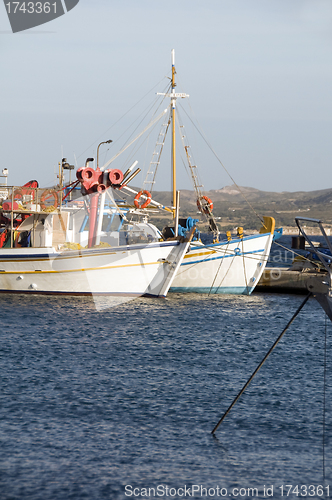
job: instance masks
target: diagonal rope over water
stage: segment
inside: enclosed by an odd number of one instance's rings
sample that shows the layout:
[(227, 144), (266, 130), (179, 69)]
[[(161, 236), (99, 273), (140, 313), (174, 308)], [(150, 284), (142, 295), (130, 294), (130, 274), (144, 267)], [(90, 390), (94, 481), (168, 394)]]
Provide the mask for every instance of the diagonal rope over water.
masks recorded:
[(323, 394), (323, 422), (322, 445), (322, 452), (323, 472), (323, 480), (325, 480), (325, 442), (326, 420), (326, 399), (327, 377), (327, 316), (325, 313), (325, 329), (324, 352), (324, 371)]
[(311, 291), (306, 297), (292, 317), (289, 321), (284, 329), (269, 350), (247, 381), (226, 411), (215, 426), (211, 433), (214, 434), (224, 419), (226, 417), (238, 400), (258, 372), (281, 339), (300, 312), (306, 303), (312, 295)]

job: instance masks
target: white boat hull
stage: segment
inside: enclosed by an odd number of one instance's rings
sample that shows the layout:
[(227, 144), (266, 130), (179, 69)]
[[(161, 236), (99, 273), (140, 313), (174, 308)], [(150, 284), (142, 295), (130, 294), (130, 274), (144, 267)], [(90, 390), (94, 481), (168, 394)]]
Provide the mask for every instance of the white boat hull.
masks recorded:
[(80, 250), (58, 252), (53, 248), (23, 248), (1, 249), (0, 258), (0, 292), (38, 293), (47, 294), (95, 295), (138, 296), (143, 295), (166, 296), (175, 274), (189, 245), (190, 242), (168, 241), (149, 243), (145, 245), (134, 245), (111, 248), (96, 248)]
[(208, 245), (193, 242), (190, 247), (190, 251), (185, 256), (171, 287), (171, 292), (189, 292), (219, 294), (243, 294), (248, 295), (252, 292), (259, 280), (266, 266), (273, 238), (273, 233), (265, 233), (232, 240)]

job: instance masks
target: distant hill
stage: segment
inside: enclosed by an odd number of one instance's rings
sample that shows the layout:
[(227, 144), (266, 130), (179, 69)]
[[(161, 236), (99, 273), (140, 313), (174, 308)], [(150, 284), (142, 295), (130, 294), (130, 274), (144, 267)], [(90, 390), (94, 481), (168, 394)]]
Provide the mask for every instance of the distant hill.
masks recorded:
[[(332, 225), (332, 189), (319, 190), (307, 192), (302, 191), (294, 192), (268, 192), (249, 187), (239, 187), (232, 185), (215, 190), (211, 190), (204, 193), (213, 201), (214, 207), (213, 212), (221, 228), (228, 229), (241, 225), (248, 230), (260, 229), (259, 216), (267, 215), (275, 217), (277, 226), (295, 226), (294, 218), (298, 215), (321, 219), (327, 227)], [(181, 216), (199, 217), (196, 204), (196, 197), (194, 191), (182, 190), (180, 196)], [(153, 192), (153, 198), (163, 204), (167, 205), (171, 204), (171, 192)]]

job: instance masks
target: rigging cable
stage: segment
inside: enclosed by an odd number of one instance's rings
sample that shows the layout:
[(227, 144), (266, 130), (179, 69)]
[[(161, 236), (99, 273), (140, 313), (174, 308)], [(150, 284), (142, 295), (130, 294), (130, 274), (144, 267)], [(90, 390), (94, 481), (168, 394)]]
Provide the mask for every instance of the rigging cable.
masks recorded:
[[(182, 108), (183, 110), (195, 128), (203, 139), (214, 155), (220, 164), (232, 181), (237, 188), (244, 199), (248, 205), (253, 211), (264, 227), (266, 227), (262, 218), (255, 210), (246, 197), (240, 188), (227, 169), (219, 158), (217, 154), (214, 150), (212, 146), (207, 139), (200, 124), (199, 123), (198, 119), (195, 117), (200, 128), (201, 129), (199, 129), (183, 107)], [(192, 113), (195, 116), (195, 114), (191, 106), (190, 101), (188, 98), (188, 103)]]
[[(204, 258), (202, 262), (205, 262), (209, 260), (215, 260), (220, 259), (229, 258), (233, 257), (233, 261), (235, 257), (240, 257), (232, 251), (227, 250), (229, 245), (227, 243), (226, 250), (222, 249), (216, 248)], [(196, 266), (200, 263), (200, 262), (196, 262), (191, 265), (187, 267), (188, 266), (180, 266), (185, 268), (183, 270), (179, 269), (177, 276)], [(261, 258), (249, 253), (245, 253), (247, 259), (250, 259), (254, 261), (260, 262)], [(226, 276), (225, 276), (222, 281), (216, 289), (219, 289), (224, 280)], [(268, 255), (263, 254), (264, 257), (268, 258)], [(221, 254), (216, 256), (213, 256), (213, 254)], [(199, 249), (196, 246), (195, 249)], [(228, 270), (226, 274), (227, 276)]]
[[(183, 107), (182, 108), (183, 110), (196, 129), (218, 161), (232, 181), (248, 205), (255, 214), (256, 216), (260, 221), (264, 227), (266, 227), (262, 218), (256, 211), (251, 204), (244, 194), (242, 190), (231, 175), (220, 159), (210, 143), (209, 142), (205, 136), (205, 134), (200, 130), (199, 129)], [(192, 109), (189, 102), (190, 109), (193, 110)]]
[(79, 158), (98, 141), (110, 130), (120, 121), (133, 109), (153, 90), (164, 80), (165, 76), (156, 84), (138, 101), (129, 109), (114, 123), (101, 135), (89, 146), (77, 157)]
[[(131, 138), (132, 138), (137, 129), (139, 128), (145, 119), (151, 111), (155, 107), (155, 108), (154, 112), (151, 117), (150, 122), (154, 116), (155, 116), (163, 101), (162, 99), (161, 102), (158, 106), (154, 107), (159, 99), (161, 98), (157, 97), (156, 97), (146, 110), (143, 110), (140, 116), (144, 114), (141, 119), (131, 133), (131, 134), (126, 140), (121, 149), (123, 149)], [(135, 122), (135, 121), (138, 121), (139, 117), (134, 121), (134, 123), (128, 126), (127, 128), (119, 137), (115, 142), (117, 142), (121, 137), (127, 133), (127, 132)], [(136, 153), (134, 153), (130, 156), (132, 156)], [(129, 161), (128, 159), (127, 162)]]
[[(113, 158), (103, 165), (102, 169), (104, 169), (111, 163), (130, 146), (140, 138), (142, 137), (146, 130), (151, 127), (155, 126), (164, 113), (161, 114), (156, 120), (152, 121), (158, 111), (161, 108), (165, 98), (160, 99), (159, 95), (154, 100), (149, 106), (144, 115), (138, 124), (132, 132), (130, 136), (126, 141), (118, 154), (113, 157)], [(150, 121), (146, 128), (133, 140), (128, 144), (128, 142), (135, 132), (143, 122), (143, 121), (153, 109), (154, 107), (154, 111), (151, 116)], [(142, 146), (144, 142), (148, 139), (153, 129), (149, 132), (148, 136), (143, 139), (141, 144), (136, 146), (136, 148), (131, 152), (127, 158), (124, 163), (127, 164), (130, 162), (130, 158), (133, 158), (137, 152)], [(123, 132), (119, 138), (121, 138), (125, 133), (131, 126), (131, 125)], [(159, 103), (156, 107), (156, 104), (159, 100)]]
[[(131, 163), (131, 162), (134, 158), (138, 152), (142, 147), (144, 143), (145, 142), (149, 143), (148, 142), (153, 131), (154, 131), (158, 124), (158, 121), (156, 121), (151, 128), (151, 129), (147, 135), (146, 137), (142, 138), (142, 142), (140, 143), (138, 142), (135, 148), (130, 153), (124, 163), (126, 164)], [(147, 143), (146, 146), (148, 145)]]
[(137, 136), (128, 144), (124, 147), (115, 155), (107, 162), (104, 164), (102, 168), (103, 170), (109, 165), (119, 156), (129, 147), (138, 139), (151, 127), (156, 124), (157, 120), (158, 122), (162, 116), (164, 116), (166, 110), (165, 110), (154, 120), (148, 124), (142, 132)]
[[(204, 194), (204, 187), (202, 182), (199, 177), (199, 173), (197, 167), (197, 163), (194, 161), (192, 164), (191, 158), (192, 158), (190, 145), (187, 137), (185, 134), (185, 128), (181, 119), (180, 113), (178, 111), (177, 116), (177, 121), (179, 132), (184, 150), (185, 150), (187, 162), (190, 170), (191, 177), (197, 197), (197, 201), (198, 207), (201, 213), (205, 216), (206, 220), (209, 225), (210, 229), (213, 233), (214, 239), (215, 242), (219, 241), (219, 236), (220, 232), (217, 225), (216, 220), (212, 211), (212, 207), (209, 206), (209, 202), (211, 202)], [(208, 202), (203, 209), (202, 201), (205, 198)]]
[[(152, 193), (156, 178), (157, 172), (165, 142), (168, 130), (171, 123), (171, 108), (168, 104), (168, 108), (170, 111), (168, 119), (166, 123), (163, 122), (156, 141), (155, 148), (150, 161), (148, 170), (145, 175), (145, 179), (142, 186), (142, 191), (145, 185), (150, 193)], [(164, 101), (165, 97), (164, 95), (162, 102)], [(149, 180), (149, 175), (152, 176)], [(157, 142), (161, 140), (163, 142)], [(155, 167), (152, 166), (155, 165)]]

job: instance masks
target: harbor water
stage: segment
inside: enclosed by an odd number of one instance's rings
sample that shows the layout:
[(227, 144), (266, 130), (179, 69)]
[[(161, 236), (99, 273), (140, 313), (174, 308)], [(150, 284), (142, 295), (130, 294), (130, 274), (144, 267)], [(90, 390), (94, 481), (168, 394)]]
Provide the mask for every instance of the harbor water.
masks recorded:
[[(286, 484), (301, 487), (312, 498), (328, 498), (331, 475), (331, 326), (314, 299), (310, 299), (246, 391), (213, 436), (212, 429), (302, 302), (304, 297), (255, 293), (250, 296), (171, 294), (165, 299), (140, 298), (98, 312), (90, 298), (0, 295), (1, 326), (1, 410), (0, 499), (5, 500), (107, 500), (133, 498), (282, 498), (288, 491)], [(324, 387), (324, 356), (327, 336), (326, 383)]]

